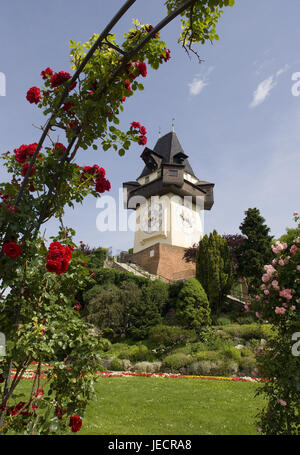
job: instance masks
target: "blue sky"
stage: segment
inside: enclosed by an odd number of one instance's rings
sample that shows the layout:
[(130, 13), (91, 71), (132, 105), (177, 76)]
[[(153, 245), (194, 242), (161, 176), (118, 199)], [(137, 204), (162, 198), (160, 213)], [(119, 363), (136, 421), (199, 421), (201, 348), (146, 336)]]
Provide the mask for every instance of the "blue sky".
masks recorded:
[[(299, 196), (300, 97), (292, 96), (292, 73), (300, 72), (299, 31), (300, 4), (298, 0), (289, 0), (288, 5), (281, 0), (237, 0), (235, 7), (226, 9), (218, 28), (220, 42), (197, 47), (204, 63), (199, 64), (194, 56), (190, 60), (176, 41), (180, 31), (178, 20), (171, 23), (161, 34), (171, 51), (172, 58), (157, 71), (150, 70), (144, 82), (145, 90), (126, 101), (125, 110), (120, 119), (125, 130), (133, 119), (147, 126), (148, 134), (148, 147), (153, 148), (157, 140), (160, 127), (163, 135), (171, 130), (172, 118), (175, 117), (175, 130), (198, 178), (215, 183), (215, 203), (211, 211), (205, 213), (205, 229), (207, 233), (215, 228), (220, 233), (236, 233), (247, 208), (258, 206), (275, 236), (280, 236), (288, 225), (292, 226), (292, 211), (300, 209)], [(46, 120), (37, 108), (26, 101), (25, 95), (29, 87), (41, 84), (40, 71), (48, 66), (56, 70), (69, 70), (68, 40), (85, 41), (95, 32), (100, 32), (122, 4), (124, 0), (103, 1), (51, 0), (15, 0), (1, 5), (0, 28), (0, 71), (6, 75), (6, 96), (0, 96), (0, 153), (12, 150), (23, 143), (31, 143), (38, 139), (39, 131), (31, 125), (39, 125)], [(112, 246), (114, 250), (126, 250), (133, 245), (133, 233), (99, 232), (96, 227), (96, 218), (99, 212), (94, 197), (85, 199), (84, 204), (66, 212), (65, 223), (77, 231), (76, 239), (94, 246)], [(112, 185), (111, 195), (117, 196), (122, 182), (137, 178), (143, 166), (140, 156), (143, 148), (136, 145), (122, 158), (112, 152), (81, 151), (77, 162), (81, 164), (100, 164), (105, 168)], [(121, 41), (123, 33), (130, 28), (132, 18), (138, 18), (141, 22), (156, 24), (165, 13), (162, 0), (138, 0), (114, 30)], [(56, 230), (55, 221), (47, 224), (47, 235), (54, 234)], [(5, 170), (1, 169), (0, 179), (6, 179)]]

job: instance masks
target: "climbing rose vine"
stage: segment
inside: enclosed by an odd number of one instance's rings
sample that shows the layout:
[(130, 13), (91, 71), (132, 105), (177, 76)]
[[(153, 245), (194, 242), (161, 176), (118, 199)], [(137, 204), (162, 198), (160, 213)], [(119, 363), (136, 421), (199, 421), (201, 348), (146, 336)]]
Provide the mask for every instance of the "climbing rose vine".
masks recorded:
[[(65, 206), (73, 208), (88, 195), (96, 197), (112, 188), (107, 174), (100, 164), (80, 167), (76, 162), (77, 152), (92, 149), (113, 150), (122, 157), (134, 143), (143, 147), (147, 142), (147, 129), (136, 121), (125, 132), (119, 129), (119, 114), (123, 112), (126, 100), (144, 87), (141, 81), (149, 75), (149, 69), (155, 70), (170, 59), (171, 53), (157, 32), (144, 42), (153, 27), (135, 20), (133, 29), (126, 33), (122, 43), (117, 43), (115, 34), (110, 33), (98, 46), (99, 35), (95, 34), (85, 43), (70, 41), (71, 71), (80, 72), (80, 78), (71, 82), (72, 73), (61, 69), (47, 67), (41, 70), (41, 86), (31, 86), (23, 97), (49, 117), (48, 123), (41, 128), (43, 132), (39, 143), (14, 145), (13, 153), (9, 151), (2, 154), (1, 158), (10, 178), (0, 185), (0, 262), (1, 282), (0, 305), (0, 328), (7, 340), (7, 355), (0, 359), (0, 433), (13, 432), (27, 434), (52, 434), (80, 431), (88, 401), (94, 397), (93, 380), (98, 367), (98, 354), (101, 347), (92, 327), (85, 323), (80, 316), (81, 306), (76, 300), (77, 294), (93, 282), (96, 273), (87, 267), (88, 259), (73, 241), (74, 231), (63, 224)], [(215, 26), (224, 6), (233, 5), (234, 0), (213, 0), (208, 3), (198, 0), (193, 4), (195, 20), (191, 22), (190, 13), (182, 12), (183, 31), (186, 35), (182, 44), (216, 40)], [(31, 388), (21, 402), (17, 399), (18, 384), (30, 364), (36, 366)], [(59, 233), (48, 242), (40, 233), (42, 225), (55, 216), (60, 222)], [(167, 0), (166, 5), (169, 14), (182, 4), (181, 0)], [(51, 361), (51, 368), (42, 376), (41, 367)], [(122, 66), (123, 54), (133, 57)], [(93, 46), (93, 53), (86, 58)]]
[[(266, 342), (265, 340), (257, 350), (257, 360), (260, 371), (260, 375), (268, 380), (260, 391), (268, 400), (268, 404), (259, 417), (258, 425), (259, 431), (265, 434), (299, 434), (300, 430), (300, 348), (297, 349), (296, 341), (300, 338), (300, 237), (296, 237), (290, 244), (278, 241), (271, 247), (274, 257), (271, 264), (265, 265), (265, 272), (262, 277), (262, 283), (254, 301), (246, 305), (246, 309), (254, 311), (258, 319), (267, 321), (272, 325), (274, 336)], [(299, 223), (298, 213), (294, 212), (295, 222)]]

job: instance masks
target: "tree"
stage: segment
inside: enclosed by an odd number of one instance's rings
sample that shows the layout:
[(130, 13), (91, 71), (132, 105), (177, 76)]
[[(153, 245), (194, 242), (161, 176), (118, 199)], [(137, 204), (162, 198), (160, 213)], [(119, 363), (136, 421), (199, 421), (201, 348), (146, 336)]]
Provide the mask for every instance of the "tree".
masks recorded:
[(229, 253), (229, 248), (226, 240), (219, 235), (215, 229), (209, 236), (206, 234), (200, 242), (196, 258), (196, 277), (202, 285), (208, 297), (210, 303), (211, 309), (217, 313), (219, 313), (225, 300), (226, 296), (229, 292), (233, 283), (233, 279), (232, 268)]
[(249, 208), (245, 213), (245, 217), (243, 222), (240, 226), (240, 230), (246, 239), (236, 251), (239, 267), (239, 274), (247, 279), (248, 283), (249, 292), (253, 292), (258, 285), (260, 281), (264, 265), (270, 262), (271, 256), (271, 252), (270, 248), (272, 240), (272, 236), (269, 235), (270, 229), (265, 223), (265, 219), (260, 215), (260, 211), (256, 208)]
[(88, 292), (97, 291), (97, 294), (91, 300), (87, 306), (86, 311), (86, 319), (87, 321), (103, 331), (110, 329), (113, 331), (115, 336), (126, 335), (128, 328), (130, 313), (135, 304), (141, 300), (142, 292), (134, 282), (123, 282), (119, 288), (114, 285), (104, 288), (97, 285)]
[(236, 253), (239, 247), (243, 244), (246, 239), (246, 237), (242, 235), (238, 234), (231, 235), (229, 234), (225, 234), (227, 235), (223, 235), (223, 237), (227, 242), (229, 249), (229, 253), (231, 262), (232, 262), (233, 270), (237, 275), (238, 273), (238, 264), (237, 253)]
[(288, 228), (286, 229), (286, 233), (282, 235), (279, 239), (280, 242), (282, 243), (286, 243), (291, 244), (295, 238), (300, 237), (300, 228), (296, 227), (298, 228)]
[(138, 339), (146, 338), (151, 327), (162, 323), (161, 310), (166, 303), (168, 298), (168, 285), (160, 280), (153, 281), (149, 280), (141, 289), (142, 294), (140, 299), (135, 302), (130, 308), (128, 335)]
[(209, 301), (206, 294), (202, 286), (197, 279), (192, 278), (184, 282), (177, 299), (176, 314), (181, 325), (185, 326), (187, 328), (194, 329), (199, 332), (202, 326), (211, 325)]

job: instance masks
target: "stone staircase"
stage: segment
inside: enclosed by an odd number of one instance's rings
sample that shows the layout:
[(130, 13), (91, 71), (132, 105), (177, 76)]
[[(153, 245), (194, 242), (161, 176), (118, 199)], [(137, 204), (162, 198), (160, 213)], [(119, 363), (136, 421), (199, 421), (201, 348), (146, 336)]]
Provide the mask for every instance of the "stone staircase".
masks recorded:
[(166, 282), (170, 282), (172, 281), (168, 279), (159, 275), (152, 274), (147, 271), (140, 266), (134, 263), (130, 262), (118, 262), (116, 258), (117, 257), (114, 257), (112, 262), (109, 264), (109, 268), (115, 268), (119, 270), (124, 271), (130, 272), (137, 276), (141, 276), (152, 280), (152, 281), (160, 279)]

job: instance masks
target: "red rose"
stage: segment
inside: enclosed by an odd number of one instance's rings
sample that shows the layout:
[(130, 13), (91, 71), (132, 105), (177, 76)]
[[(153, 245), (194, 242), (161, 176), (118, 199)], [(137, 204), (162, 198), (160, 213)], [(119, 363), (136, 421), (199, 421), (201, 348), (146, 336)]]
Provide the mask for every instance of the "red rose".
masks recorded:
[(80, 309), (82, 308), (80, 303), (79, 302), (75, 302), (74, 304), (73, 302), (73, 306), (74, 310), (78, 311), (82, 310)]
[(42, 98), (40, 90), (38, 87), (33, 87), (29, 89), (27, 93), (26, 98), (31, 104), (33, 103), (38, 104), (39, 102)]
[(70, 102), (66, 102), (65, 104), (64, 102), (63, 109), (66, 112), (70, 111), (70, 114), (72, 114), (74, 113), (69, 110), (74, 106), (74, 104)]
[(141, 124), (139, 122), (135, 122), (135, 121), (131, 123), (132, 128), (136, 128), (140, 129), (141, 128)]
[(147, 141), (147, 138), (145, 136), (141, 136), (140, 135), (138, 144), (141, 145), (146, 145)]
[(69, 421), (69, 425), (71, 428), (73, 433), (74, 432), (79, 432), (81, 428), (82, 424), (82, 420), (81, 417), (75, 414), (76, 415), (71, 416)]
[(126, 101), (126, 97), (124, 97), (121, 99), (121, 103), (124, 103)]
[(105, 178), (101, 178), (96, 181), (96, 189), (95, 187), (96, 192), (103, 193), (106, 191), (109, 191), (111, 189), (111, 185), (109, 181)]
[(147, 133), (145, 126), (141, 126), (139, 130), (141, 135), (146, 135)]
[(15, 157), (16, 161), (23, 164), (24, 163), (33, 155), (35, 151), (38, 144), (37, 143), (33, 143), (33, 144), (26, 145), (24, 144), (19, 147), (20, 148), (14, 149)]
[(28, 145), (27, 146), (27, 151), (28, 155), (32, 156), (34, 153), (36, 149), (38, 144), (37, 143), (33, 143)]
[(160, 56), (162, 60), (163, 59), (166, 63), (171, 57), (170, 54), (170, 50), (168, 49), (164, 49), (164, 50), (166, 54), (165, 57), (162, 53)]
[(66, 272), (69, 266), (69, 262), (72, 256), (72, 252), (70, 248), (66, 246), (61, 245), (60, 242), (55, 241), (50, 244), (48, 253), (47, 258), (47, 262), (46, 267), (48, 271), (58, 274), (62, 274)]
[(22, 252), (21, 247), (17, 244), (13, 242), (5, 243), (2, 249), (4, 254), (9, 257), (12, 258), (16, 258), (20, 256)]
[(58, 87), (59, 86), (69, 80), (71, 77), (70, 73), (63, 71), (59, 71), (58, 73), (54, 73), (51, 77), (50, 79), (51, 87), (54, 88)]
[[(27, 163), (23, 165), (22, 172), (22, 176), (25, 177), (27, 170), (29, 167), (29, 163)], [(34, 173), (34, 168), (35, 170), (34, 166), (32, 166), (29, 176), (31, 177)]]
[(126, 78), (125, 85), (125, 86), (127, 90), (131, 90), (131, 85), (129, 80), (127, 79)]
[(76, 86), (77, 85), (77, 81), (74, 81), (74, 82), (70, 84), (69, 89), (69, 91), (73, 90)]
[[(97, 165), (91, 166), (87, 166), (83, 167), (82, 171), (81, 178), (82, 179), (86, 178), (86, 174), (90, 175), (96, 178), (96, 180), (101, 179), (103, 179), (105, 176), (105, 172), (104, 168), (97, 166), (99, 165)], [(93, 178), (92, 181), (94, 181)]]
[(147, 75), (147, 66), (145, 62), (135, 62), (137, 67), (139, 70), (139, 72), (142, 77), (146, 77)]
[(66, 147), (61, 143), (56, 143), (53, 149), (53, 151), (56, 151), (54, 152), (58, 151), (60, 155), (61, 154), (64, 153), (66, 151)]
[(15, 158), (17, 162), (21, 163), (25, 163), (26, 162), (28, 157), (27, 146), (25, 145), (21, 145), (19, 148), (14, 150), (15, 154)]
[(61, 262), (57, 260), (48, 260), (46, 266), (46, 267), (49, 273), (50, 272), (58, 274), (61, 272)]
[(41, 73), (42, 78), (45, 80), (47, 79), (47, 76), (51, 76), (53, 75), (53, 71), (52, 69), (48, 67), (49, 68), (47, 68), (43, 71)]

